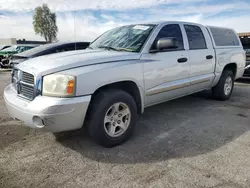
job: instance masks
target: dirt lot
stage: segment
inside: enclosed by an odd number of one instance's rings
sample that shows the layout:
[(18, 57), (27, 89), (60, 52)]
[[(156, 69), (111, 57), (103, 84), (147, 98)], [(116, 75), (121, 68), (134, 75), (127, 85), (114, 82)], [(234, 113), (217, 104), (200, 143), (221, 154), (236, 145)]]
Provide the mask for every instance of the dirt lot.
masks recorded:
[(2, 96), (4, 87), (9, 83), (9, 72), (0, 72), (0, 182), (0, 188), (22, 187), (75, 188), (119, 187), (192, 188), (210, 187), (217, 188), (250, 188), (250, 99), (250, 80), (243, 80), (237, 84), (231, 100), (226, 102), (222, 102), (211, 100), (209, 92), (205, 92), (152, 107), (147, 109), (140, 119), (133, 138), (123, 145), (112, 149), (105, 149), (91, 142), (87, 135), (80, 131), (66, 134), (60, 141), (56, 141), (53, 135), (49, 133), (40, 133), (24, 127), (21, 123), (8, 118)]

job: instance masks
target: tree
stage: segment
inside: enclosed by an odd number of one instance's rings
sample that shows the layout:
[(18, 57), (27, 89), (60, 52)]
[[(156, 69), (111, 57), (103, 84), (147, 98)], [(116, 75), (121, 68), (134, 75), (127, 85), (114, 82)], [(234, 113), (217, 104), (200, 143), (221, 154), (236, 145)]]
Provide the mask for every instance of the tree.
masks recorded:
[(40, 35), (45, 38), (46, 41), (49, 42), (55, 41), (57, 39), (57, 35), (58, 29), (56, 23), (56, 14), (50, 11), (49, 7), (45, 4), (43, 4), (43, 5), (36, 8), (33, 17), (33, 25), (35, 33)]

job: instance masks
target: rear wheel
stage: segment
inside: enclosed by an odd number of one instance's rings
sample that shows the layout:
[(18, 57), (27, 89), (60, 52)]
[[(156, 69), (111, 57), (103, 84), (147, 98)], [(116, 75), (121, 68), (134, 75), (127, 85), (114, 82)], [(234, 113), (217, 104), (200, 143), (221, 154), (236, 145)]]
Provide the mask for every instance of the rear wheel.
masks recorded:
[(137, 113), (137, 107), (135, 102), (132, 96), (126, 92), (121, 90), (107, 90), (99, 93), (94, 97), (89, 110), (87, 120), (87, 125), (88, 131), (90, 135), (96, 142), (105, 147), (113, 147), (118, 145), (124, 142), (132, 135), (133, 129), (136, 123), (138, 114)]
[(224, 70), (221, 76), (220, 80), (217, 85), (213, 88), (212, 89), (213, 95), (215, 98), (215, 99), (223, 101), (228, 100), (230, 98), (233, 91), (234, 85), (234, 75), (232, 71), (230, 70)]

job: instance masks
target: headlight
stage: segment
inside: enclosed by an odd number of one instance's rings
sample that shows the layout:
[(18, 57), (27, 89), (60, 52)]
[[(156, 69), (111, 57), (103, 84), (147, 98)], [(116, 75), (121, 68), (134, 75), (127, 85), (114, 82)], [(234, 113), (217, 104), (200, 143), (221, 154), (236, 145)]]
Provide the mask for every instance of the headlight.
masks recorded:
[(54, 74), (50, 75), (43, 77), (43, 83), (42, 94), (46, 96), (64, 97), (68, 97), (76, 95), (75, 94), (75, 88), (76, 80), (74, 76), (59, 74)]

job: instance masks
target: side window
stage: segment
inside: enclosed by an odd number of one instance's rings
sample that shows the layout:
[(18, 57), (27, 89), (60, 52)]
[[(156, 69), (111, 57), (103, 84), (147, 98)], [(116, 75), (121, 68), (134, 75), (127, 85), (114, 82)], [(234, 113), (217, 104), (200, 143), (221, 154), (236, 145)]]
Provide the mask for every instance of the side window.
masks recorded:
[(58, 48), (57, 47), (56, 53), (62, 52), (75, 50), (75, 44), (67, 44), (62, 46)]
[(62, 46), (58, 46), (51, 49), (45, 51), (47, 52), (43, 53), (46, 54), (46, 55), (55, 53), (64, 52), (65, 51), (65, 47), (67, 46), (64, 45)]
[(78, 50), (82, 49), (86, 49), (89, 45), (89, 43), (85, 42), (87, 43), (77, 43), (76, 48)]
[(75, 43), (73, 44), (74, 43), (66, 45), (64, 51), (71, 51), (75, 50), (76, 46)]
[(63, 45), (56, 48), (54, 48), (53, 52), (50, 53), (58, 53), (67, 51), (71, 51), (75, 50), (75, 44), (65, 44), (67, 45)]
[(216, 46), (239, 46), (240, 44), (238, 37), (233, 31), (229, 29), (223, 28), (210, 27), (210, 29), (212, 33)]
[(183, 50), (184, 48), (183, 42), (183, 38), (181, 30), (179, 25), (177, 24), (169, 24), (171, 25), (167, 25), (162, 28), (158, 34), (153, 45), (152, 44), (151, 50), (156, 50), (156, 41), (161, 38), (176, 38), (176, 41), (177, 39), (179, 45), (178, 45), (179, 47), (169, 51), (178, 50)]
[(47, 55), (51, 54), (56, 53), (56, 49), (52, 48), (52, 49), (45, 50), (44, 52), (39, 53), (40, 57), (42, 55)]
[(65, 50), (65, 45), (55, 48), (54, 49), (52, 53), (57, 53), (66, 51)]
[(186, 33), (187, 33), (188, 40), (189, 44), (189, 48), (190, 50), (203, 49), (207, 49), (206, 41), (202, 31), (200, 27), (199, 26), (189, 25), (184, 25)]

